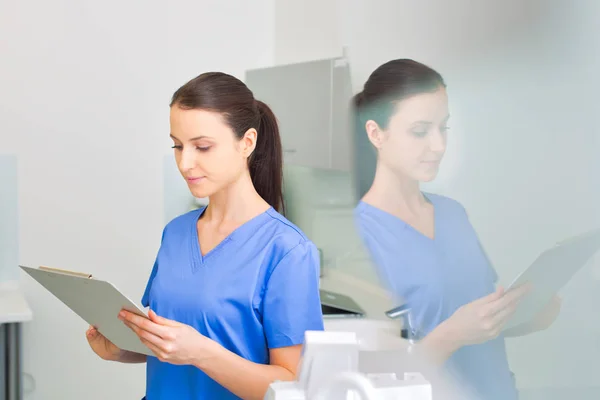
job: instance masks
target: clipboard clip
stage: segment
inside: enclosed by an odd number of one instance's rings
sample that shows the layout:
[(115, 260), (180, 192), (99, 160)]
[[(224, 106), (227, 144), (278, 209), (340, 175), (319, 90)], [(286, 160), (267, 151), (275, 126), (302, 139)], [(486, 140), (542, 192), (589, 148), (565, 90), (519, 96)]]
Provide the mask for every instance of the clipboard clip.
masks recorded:
[(80, 277), (90, 279), (92, 279), (92, 274), (85, 273), (72, 271), (61, 269), (53, 268), (45, 266), (40, 266), (39, 269), (42, 270), (50, 272), (58, 273), (73, 276)]

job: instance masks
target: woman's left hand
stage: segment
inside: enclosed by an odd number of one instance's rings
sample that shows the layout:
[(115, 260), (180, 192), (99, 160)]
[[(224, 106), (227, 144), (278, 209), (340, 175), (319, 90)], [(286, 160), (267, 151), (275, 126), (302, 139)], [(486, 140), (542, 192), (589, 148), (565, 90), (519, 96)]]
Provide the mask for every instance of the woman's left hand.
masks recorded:
[(551, 299), (546, 305), (536, 316), (533, 321), (536, 330), (544, 330), (550, 327), (554, 322), (557, 318), (560, 312), (562, 300), (558, 295), (554, 295)]
[(119, 315), (119, 319), (123, 321), (127, 326), (135, 332), (140, 339), (156, 356), (161, 361), (179, 365), (195, 365), (199, 362), (209, 357), (212, 352), (218, 345), (216, 342), (202, 335), (191, 326), (167, 319), (159, 316), (150, 309), (148, 319), (122, 309)]
[(554, 295), (539, 313), (530, 321), (508, 329), (504, 333), (504, 337), (518, 337), (545, 330), (549, 328), (556, 320), (560, 312), (562, 300), (558, 295)]

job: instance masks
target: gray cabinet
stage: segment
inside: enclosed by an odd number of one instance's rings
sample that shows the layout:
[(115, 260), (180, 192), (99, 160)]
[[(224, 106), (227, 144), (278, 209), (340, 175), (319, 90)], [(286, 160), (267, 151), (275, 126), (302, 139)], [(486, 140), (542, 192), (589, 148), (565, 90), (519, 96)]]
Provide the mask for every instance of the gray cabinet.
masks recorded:
[(278, 118), (284, 154), (284, 164), (299, 165), (315, 168), (332, 169), (346, 171), (350, 170), (350, 145), (351, 141), (350, 120), (350, 102), (352, 95), (349, 66), (344, 58), (335, 58), (250, 70), (246, 72), (246, 84), (253, 91), (255, 98), (268, 104)]

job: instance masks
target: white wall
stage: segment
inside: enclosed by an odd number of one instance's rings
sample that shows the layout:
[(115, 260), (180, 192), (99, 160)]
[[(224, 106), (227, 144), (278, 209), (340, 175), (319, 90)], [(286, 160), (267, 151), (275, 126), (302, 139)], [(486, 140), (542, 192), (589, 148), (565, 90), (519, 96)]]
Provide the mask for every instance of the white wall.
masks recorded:
[(287, 0), (275, 2), (275, 51), (274, 55), (276, 64), (286, 64), (339, 56), (342, 54), (339, 44), (339, 19), (341, 15), (338, 11), (336, 1), (332, 0)]
[[(272, 0), (223, 2), (215, 0), (168, 2), (156, 1), (92, 1), (73, 0), (58, 2), (1, 2), (0, 7), (0, 52), (2, 59), (0, 66), (0, 152), (15, 151), (19, 158), (20, 262), (31, 265), (47, 265), (86, 271), (109, 280), (139, 302), (157, 250), (163, 223), (163, 159), (169, 150), (168, 105), (173, 90), (195, 75), (210, 70), (221, 70), (242, 77), (245, 69), (269, 65), (273, 62), (274, 40), (274, 6)], [(87, 325), (29, 278), (21, 277), (23, 287), (34, 313), (34, 320), (24, 327), (24, 369), (35, 378), (36, 389), (26, 399), (141, 399), (145, 385), (144, 366), (119, 365), (100, 362), (89, 349), (84, 335)]]
[[(599, 104), (597, 71), (600, 65), (597, 55), (600, 33), (596, 22), (600, 9), (597, 2), (569, 2), (565, 0), (457, 1), (338, 0), (336, 7), (338, 30), (335, 34), (328, 25), (319, 34), (309, 29), (302, 48), (312, 48), (313, 54), (335, 56), (335, 47), (348, 46), (355, 91), (359, 91), (371, 71), (382, 63), (394, 58), (412, 58), (429, 64), (443, 74), (449, 86), (452, 118), (449, 148), (439, 179), (425, 188), (457, 198), (465, 205), (504, 283), (508, 282), (543, 250), (560, 239), (600, 225), (599, 200), (600, 142), (595, 120)], [(600, 350), (597, 345), (600, 328), (596, 307), (600, 299), (600, 260), (593, 261), (565, 288), (563, 312), (554, 327), (547, 332), (509, 341), (510, 362), (522, 388), (599, 386)], [(278, 45), (275, 52), (278, 59), (294, 57), (293, 50)], [(312, 177), (298, 176), (298, 182), (308, 182), (312, 179), (339, 179), (319, 172)], [(331, 0), (321, 9), (315, 3), (313, 13), (330, 13)], [(297, 30), (290, 17), (290, 31)], [(277, 27), (286, 27), (279, 19)], [(369, 272), (361, 272), (369, 280)], [(341, 238), (329, 235), (335, 241)]]
[(18, 263), (18, 201), (17, 194), (18, 190), (17, 179), (17, 157), (13, 154), (2, 154), (0, 153), (0, 282), (18, 279), (18, 269), (15, 267)]

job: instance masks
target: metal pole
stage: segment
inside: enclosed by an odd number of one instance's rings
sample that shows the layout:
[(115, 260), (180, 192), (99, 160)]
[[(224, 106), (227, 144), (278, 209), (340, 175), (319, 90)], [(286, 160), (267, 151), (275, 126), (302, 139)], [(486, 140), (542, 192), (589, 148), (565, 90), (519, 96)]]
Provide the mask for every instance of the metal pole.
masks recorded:
[(6, 331), (6, 324), (0, 324), (0, 400), (7, 400), (8, 387), (7, 376), (8, 370), (7, 372), (8, 356), (6, 351), (8, 347)]
[(21, 366), (21, 348), (20, 325), (17, 323), (7, 324), (7, 338), (8, 346), (7, 350), (8, 354), (8, 400), (22, 400), (23, 398)]

